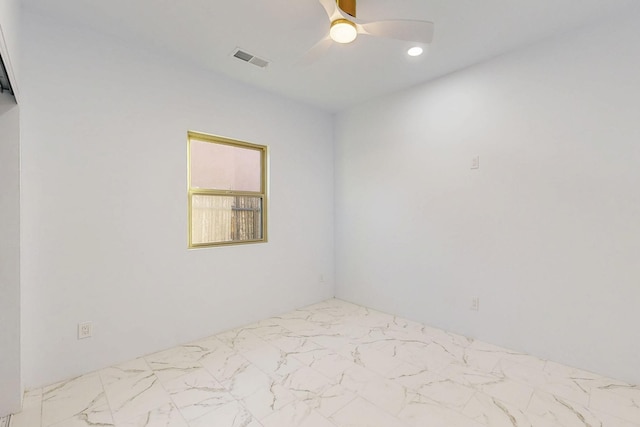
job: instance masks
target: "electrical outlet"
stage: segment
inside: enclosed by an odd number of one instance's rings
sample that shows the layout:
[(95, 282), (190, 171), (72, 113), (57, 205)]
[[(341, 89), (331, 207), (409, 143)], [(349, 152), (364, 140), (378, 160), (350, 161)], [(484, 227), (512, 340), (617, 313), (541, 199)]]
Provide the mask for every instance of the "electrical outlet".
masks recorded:
[(319, 283), (324, 283), (325, 281), (324, 276), (325, 275), (321, 274), (319, 276)]
[(92, 336), (93, 328), (92, 322), (84, 322), (78, 324), (78, 339), (83, 339), (88, 338)]
[(472, 159), (471, 165), (471, 169), (479, 169), (480, 163), (479, 156), (474, 156)]
[(470, 310), (475, 311), (479, 311), (479, 297), (473, 297), (471, 303)]

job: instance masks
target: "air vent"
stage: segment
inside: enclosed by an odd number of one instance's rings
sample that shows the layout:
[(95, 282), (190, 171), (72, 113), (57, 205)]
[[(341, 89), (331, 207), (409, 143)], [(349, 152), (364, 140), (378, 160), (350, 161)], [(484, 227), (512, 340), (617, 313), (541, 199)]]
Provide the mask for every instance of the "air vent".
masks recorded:
[(251, 54), (238, 48), (232, 53), (232, 56), (245, 62), (252, 64), (261, 68), (265, 68), (269, 65), (269, 61), (258, 57)]

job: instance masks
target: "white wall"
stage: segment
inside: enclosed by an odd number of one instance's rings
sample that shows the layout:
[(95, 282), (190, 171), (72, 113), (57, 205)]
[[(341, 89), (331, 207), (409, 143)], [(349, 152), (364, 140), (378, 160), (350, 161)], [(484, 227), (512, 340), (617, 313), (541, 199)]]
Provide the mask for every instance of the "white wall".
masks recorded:
[(13, 97), (6, 93), (0, 95), (0, 386), (0, 417), (20, 410), (22, 395), (20, 364), (20, 169), (20, 150), (19, 109)]
[[(26, 387), (39, 386), (264, 318), (333, 296), (333, 174), (332, 119), (329, 114), (262, 92), (213, 74), (69, 25), (25, 13), (22, 52), (22, 117), (24, 377)], [(270, 146), (269, 243), (187, 251), (186, 144), (187, 130), (197, 130)], [(78, 341), (76, 337), (77, 322), (94, 321), (94, 338)]]
[[(640, 289), (640, 102), (640, 30), (638, 13), (625, 19), (579, 32), (476, 66), (422, 86), (345, 111), (336, 123), (336, 268), (337, 296), (501, 345), (640, 384), (640, 341), (638, 337)], [(469, 311), (473, 296), (480, 296), (480, 312)], [(470, 170), (471, 158), (480, 155), (480, 170)]]
[[(19, 109), (13, 97), (6, 93), (0, 95), (0, 385), (0, 416), (20, 410), (22, 391), (20, 364), (20, 242), (20, 154)], [(17, 0), (0, 0), (0, 51), (12, 85), (18, 97), (18, 89), (16, 71), (19, 16), (19, 5)]]

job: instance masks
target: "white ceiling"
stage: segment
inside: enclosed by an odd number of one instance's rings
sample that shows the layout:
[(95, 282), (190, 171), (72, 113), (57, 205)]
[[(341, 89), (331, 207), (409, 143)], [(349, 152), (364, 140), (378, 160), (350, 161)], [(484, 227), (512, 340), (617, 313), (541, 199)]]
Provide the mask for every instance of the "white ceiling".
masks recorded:
[[(134, 43), (168, 51), (182, 59), (276, 93), (333, 111), (339, 110), (367, 99), (412, 86), (531, 43), (583, 25), (591, 25), (638, 3), (633, 0), (358, 0), (358, 18), (363, 20), (400, 19), (428, 20), (435, 23), (435, 35), (427, 54), (415, 59), (405, 55), (411, 43), (361, 36), (351, 45), (333, 45), (327, 54), (311, 65), (302, 65), (298, 63), (308, 49), (327, 34), (329, 22), (326, 13), (317, 0), (108, 0), (22, 0), (27, 8), (71, 22), (75, 21), (101, 32), (111, 34)], [(264, 70), (230, 56), (236, 46), (273, 62)]]

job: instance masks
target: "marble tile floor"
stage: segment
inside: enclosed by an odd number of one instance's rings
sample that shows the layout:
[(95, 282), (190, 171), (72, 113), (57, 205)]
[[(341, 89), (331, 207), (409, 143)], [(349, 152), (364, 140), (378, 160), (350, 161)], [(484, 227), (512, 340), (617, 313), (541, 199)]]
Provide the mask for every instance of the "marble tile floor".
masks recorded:
[(640, 388), (556, 363), (477, 341), (336, 299), (314, 305), (188, 344), (166, 350), (26, 393), (23, 412), (12, 416), (11, 427), (82, 427), (86, 426), (151, 427), (512, 427), (625, 427), (640, 426)]

